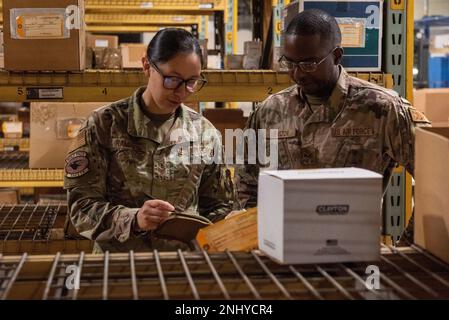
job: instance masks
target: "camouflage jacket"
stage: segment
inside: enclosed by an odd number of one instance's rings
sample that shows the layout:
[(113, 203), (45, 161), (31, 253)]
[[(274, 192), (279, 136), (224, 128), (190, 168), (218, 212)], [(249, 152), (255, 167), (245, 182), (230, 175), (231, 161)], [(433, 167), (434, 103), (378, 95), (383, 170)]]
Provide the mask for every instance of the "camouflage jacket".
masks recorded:
[[(414, 165), (414, 131), (416, 126), (430, 124), (423, 114), (413, 108), (408, 101), (400, 97), (395, 92), (348, 75), (342, 67), (341, 73), (336, 86), (325, 104), (312, 110), (296, 85), (290, 87), (268, 98), (250, 115), (246, 127), (257, 130), (264, 129), (278, 129), (278, 169), (324, 168), (331, 167), (359, 167), (374, 171), (384, 175), (384, 189), (397, 163), (403, 166), (413, 175)], [(236, 186), (240, 207), (245, 208), (257, 206), (257, 185), (259, 170), (262, 166), (257, 163), (253, 164), (240, 165), (236, 173)]]
[(158, 129), (151, 125), (151, 120), (141, 111), (140, 100), (144, 88), (140, 88), (130, 97), (94, 111), (81, 128), (66, 158), (64, 186), (68, 191), (68, 200), (70, 221), (80, 234), (96, 242), (94, 252), (106, 251), (115, 252), (131, 250), (142, 251), (154, 249), (162, 250), (187, 249), (183, 243), (156, 238), (151, 232), (135, 234), (132, 228), (137, 211), (145, 201), (153, 198), (168, 201), (180, 212), (204, 216), (213, 221), (223, 218), (232, 208), (233, 188), (229, 172), (226, 166), (210, 160), (211, 155), (221, 155), (222, 149), (221, 142), (213, 125), (199, 114), (183, 105), (177, 109), (173, 125), (164, 138)]

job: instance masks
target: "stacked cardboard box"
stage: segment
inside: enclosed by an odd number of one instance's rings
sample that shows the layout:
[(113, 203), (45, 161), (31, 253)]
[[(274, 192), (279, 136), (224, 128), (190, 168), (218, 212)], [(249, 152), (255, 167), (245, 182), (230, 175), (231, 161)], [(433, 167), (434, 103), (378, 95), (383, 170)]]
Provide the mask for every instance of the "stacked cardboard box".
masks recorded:
[[(3, 0), (4, 61), (6, 70), (17, 71), (79, 71), (84, 69), (85, 63), (85, 38), (84, 15), (84, 0)], [(67, 16), (66, 9), (70, 6), (77, 9), (70, 12), (74, 17)], [(67, 23), (67, 21), (80, 21), (79, 25)]]

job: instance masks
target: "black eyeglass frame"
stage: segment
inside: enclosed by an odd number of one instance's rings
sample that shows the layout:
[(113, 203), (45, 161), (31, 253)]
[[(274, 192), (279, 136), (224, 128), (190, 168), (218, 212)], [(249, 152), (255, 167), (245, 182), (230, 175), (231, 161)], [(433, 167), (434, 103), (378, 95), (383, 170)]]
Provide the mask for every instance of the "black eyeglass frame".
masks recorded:
[(299, 67), (303, 72), (310, 73), (315, 72), (320, 64), (322, 63), (332, 54), (339, 48), (341, 47), (338, 46), (334, 48), (326, 55), (326, 56), (319, 61), (317, 62), (294, 62), (289, 60), (283, 55), (280, 57), (278, 61), (281, 66), (285, 67), (290, 70), (293, 70)]
[[(185, 87), (188, 92), (193, 93), (200, 91), (208, 81), (203, 77), (199, 79), (194, 78), (188, 79), (186, 79), (186, 80), (176, 76), (169, 76), (165, 75), (153, 61), (149, 60), (148, 59), (149, 64), (163, 77), (163, 86), (165, 89), (172, 90), (177, 90), (183, 84), (185, 84)], [(167, 86), (167, 79), (172, 79), (174, 78), (179, 80), (178, 86), (174, 87)], [(189, 81), (199, 81), (199, 88), (197, 83), (194, 89), (189, 89), (188, 84)]]

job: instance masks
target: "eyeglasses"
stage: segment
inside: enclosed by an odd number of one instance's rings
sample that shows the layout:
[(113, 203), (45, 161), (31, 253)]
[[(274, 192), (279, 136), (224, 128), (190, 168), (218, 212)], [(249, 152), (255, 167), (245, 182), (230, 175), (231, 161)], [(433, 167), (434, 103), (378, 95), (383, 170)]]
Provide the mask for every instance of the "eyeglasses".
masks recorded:
[(179, 77), (173, 76), (168, 76), (164, 75), (160, 69), (156, 65), (156, 64), (149, 60), (150, 65), (163, 77), (163, 86), (165, 89), (176, 90), (184, 84), (187, 91), (191, 93), (197, 92), (201, 90), (203, 86), (208, 82), (204, 79), (189, 79), (185, 80)]
[(314, 72), (317, 70), (318, 66), (328, 58), (335, 50), (339, 48), (340, 47), (335, 47), (332, 51), (327, 54), (324, 58), (317, 62), (295, 62), (288, 60), (283, 54), (281, 57), (278, 61), (281, 66), (290, 70), (291, 70), (295, 69), (299, 67), (301, 71), (309, 73)]

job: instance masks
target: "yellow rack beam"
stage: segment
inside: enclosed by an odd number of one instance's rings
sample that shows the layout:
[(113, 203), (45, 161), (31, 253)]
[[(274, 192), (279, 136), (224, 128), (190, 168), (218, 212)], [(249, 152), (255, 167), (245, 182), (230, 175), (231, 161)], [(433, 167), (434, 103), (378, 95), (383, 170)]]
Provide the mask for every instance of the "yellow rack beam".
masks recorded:
[(85, 12), (114, 12), (137, 13), (166, 13), (171, 12), (179, 14), (212, 14), (216, 11), (223, 11), (225, 7), (225, 3), (224, 0), (207, 1), (191, 0), (164, 0), (142, 1), (129, 1), (113, 0), (109, 1), (105, 0), (87, 0), (85, 6)]
[(166, 25), (185, 25), (200, 24), (200, 16), (190, 15), (146, 15), (138, 14), (134, 15), (128, 14), (89, 14), (85, 16), (85, 21), (88, 26), (97, 25), (105, 25), (103, 26), (117, 25), (121, 26), (128, 25), (130, 26), (135, 25), (161, 26)]
[[(157, 13), (167, 13), (171, 12), (179, 14), (210, 14), (216, 11), (225, 11), (225, 0), (154, 0), (150, 1), (134, 0), (85, 0), (85, 11), (94, 13), (103, 12), (139, 13), (146, 13), (150, 12)], [(0, 0), (0, 9), (2, 9), (2, 0)]]
[(163, 27), (153, 26), (117, 26), (119, 25), (111, 26), (104, 26), (100, 25), (98, 26), (94, 26), (90, 25), (85, 29), (89, 32), (96, 33), (134, 33), (153, 32), (157, 32), (166, 27), (171, 27), (182, 28), (190, 32), (192, 28), (188, 27), (179, 25), (167, 25)]
[[(45, 99), (35, 99), (36, 95), (43, 90), (56, 90), (60, 98), (47, 101), (85, 102), (106, 102), (119, 100), (132, 94), (137, 87), (146, 85), (147, 80), (144, 74), (138, 71), (89, 70), (84, 72), (74, 73), (16, 73), (0, 72), (0, 101), (14, 101), (18, 102), (35, 101), (46, 101)], [(264, 100), (268, 95), (275, 93), (293, 84), (287, 72), (276, 72), (268, 70), (235, 71), (225, 70), (205, 70), (204, 75), (208, 82), (206, 86), (199, 92), (191, 96), (189, 102), (256, 102)], [(392, 88), (392, 79), (391, 75), (380, 73), (354, 73), (355, 76), (388, 88)]]
[(0, 171), (0, 187), (63, 187), (63, 181), (64, 173), (62, 169), (5, 169)]

